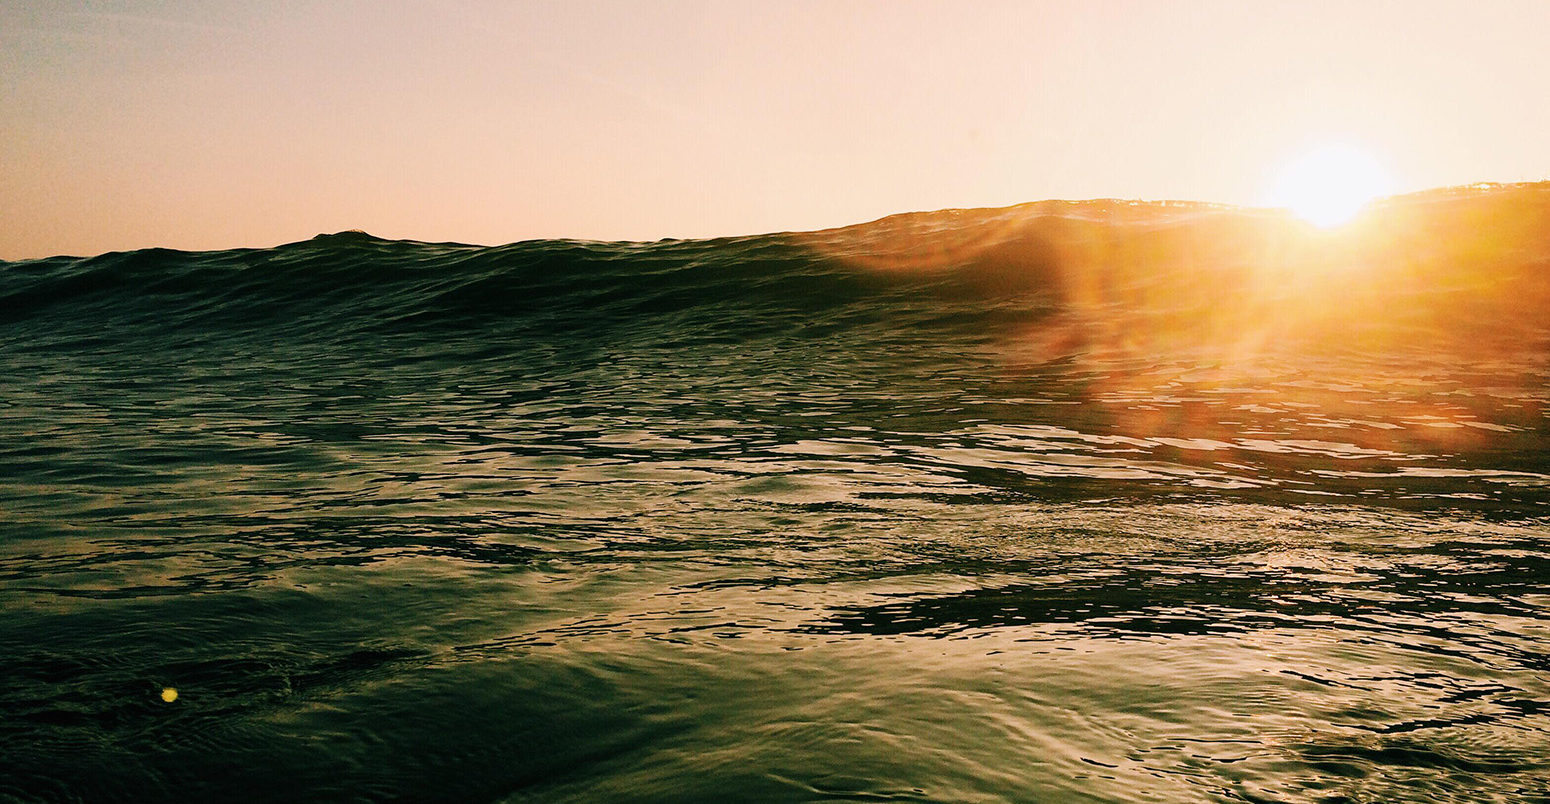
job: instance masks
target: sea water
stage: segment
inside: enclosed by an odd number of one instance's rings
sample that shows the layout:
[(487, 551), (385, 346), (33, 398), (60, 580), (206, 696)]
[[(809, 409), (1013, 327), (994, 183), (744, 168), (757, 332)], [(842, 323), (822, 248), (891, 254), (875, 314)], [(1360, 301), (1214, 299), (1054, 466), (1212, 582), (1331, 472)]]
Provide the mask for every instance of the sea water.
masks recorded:
[(828, 232), (658, 243), (530, 242), (492, 248), (336, 234), (274, 248), (195, 253), (154, 250), (0, 264), (0, 798), (21, 800), (790, 801), (1550, 801), (1550, 188), (1531, 184), (1397, 199), (1344, 231), (1319, 232), (1268, 213), (1198, 205), (1083, 202), (904, 216)]

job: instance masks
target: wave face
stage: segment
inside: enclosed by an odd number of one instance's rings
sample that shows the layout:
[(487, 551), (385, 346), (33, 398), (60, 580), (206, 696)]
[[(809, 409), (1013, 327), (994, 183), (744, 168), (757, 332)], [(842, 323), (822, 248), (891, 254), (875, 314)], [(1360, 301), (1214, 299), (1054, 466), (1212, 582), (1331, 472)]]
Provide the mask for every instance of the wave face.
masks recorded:
[(29, 799), (721, 799), (1132, 800), (1141, 789), (1154, 801), (1521, 800), (1550, 786), (1550, 596), (1550, 185), (1513, 185), (1431, 192), (1386, 201), (1346, 229), (1322, 232), (1269, 212), (1182, 203), (1068, 202), (906, 215), (820, 232), (655, 243), (531, 242), (494, 247), (384, 240), (353, 231), (272, 248), (193, 253), (158, 249), (0, 264), (0, 669), (0, 795)]

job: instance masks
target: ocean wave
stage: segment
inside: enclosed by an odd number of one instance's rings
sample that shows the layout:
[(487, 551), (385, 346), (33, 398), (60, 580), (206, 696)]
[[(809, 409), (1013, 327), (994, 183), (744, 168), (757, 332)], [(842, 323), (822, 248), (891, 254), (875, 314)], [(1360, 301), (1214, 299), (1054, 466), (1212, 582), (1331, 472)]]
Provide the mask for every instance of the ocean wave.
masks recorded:
[(420, 327), (470, 327), (500, 321), (561, 329), (644, 322), (665, 316), (726, 328), (792, 325), (815, 316), (856, 322), (985, 326), (987, 321), (1083, 320), (1085, 343), (1118, 326), (1161, 342), (1220, 339), (1273, 322), (1272, 338), (1322, 336), (1354, 327), (1371, 337), (1380, 327), (1408, 336), (1491, 320), (1494, 330), (1539, 320), (1549, 296), (1550, 183), (1441, 191), (1391, 199), (1343, 230), (1323, 233), (1276, 212), (1199, 204), (1120, 202), (1044, 202), (1008, 208), (914, 213), (838, 229), (706, 240), (645, 243), (532, 241), (493, 247), (387, 240), (352, 230), (268, 249), (186, 252), (157, 248), (79, 258), (51, 258), (0, 265), (0, 308), (12, 324), (31, 321), (45, 329), (116, 322), (155, 328), (271, 328), (276, 332), (371, 332)]

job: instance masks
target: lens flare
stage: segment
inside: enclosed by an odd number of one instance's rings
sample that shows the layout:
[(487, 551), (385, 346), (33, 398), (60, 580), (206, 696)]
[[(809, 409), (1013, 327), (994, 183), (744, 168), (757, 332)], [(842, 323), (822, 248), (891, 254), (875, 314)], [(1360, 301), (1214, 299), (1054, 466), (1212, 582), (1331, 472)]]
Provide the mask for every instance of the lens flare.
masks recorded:
[(1332, 227), (1349, 221), (1371, 201), (1392, 192), (1392, 179), (1380, 163), (1367, 152), (1349, 145), (1329, 145), (1310, 151), (1286, 164), (1278, 174), (1266, 198), (1268, 205), (1287, 208), (1298, 216), (1319, 227)]

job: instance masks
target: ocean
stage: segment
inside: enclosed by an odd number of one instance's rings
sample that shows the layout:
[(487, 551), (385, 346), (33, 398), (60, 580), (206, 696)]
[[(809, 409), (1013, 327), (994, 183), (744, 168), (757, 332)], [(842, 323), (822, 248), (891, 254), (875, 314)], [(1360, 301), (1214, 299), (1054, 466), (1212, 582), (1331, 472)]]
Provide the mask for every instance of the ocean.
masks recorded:
[(0, 799), (23, 801), (613, 801), (1550, 802), (1550, 184), (1462, 187), (1387, 200), (1344, 229), (1317, 230), (1276, 213), (1202, 204), (1087, 201), (909, 214), (830, 231), (652, 243), (537, 241), (494, 247), (388, 240), (352, 231), (271, 248), (192, 253), (158, 249), (0, 264)]

